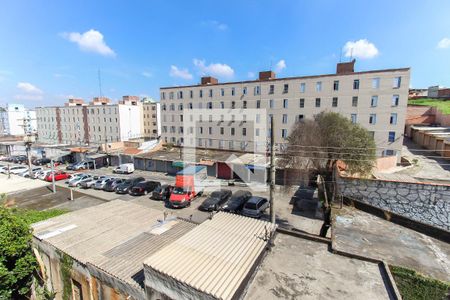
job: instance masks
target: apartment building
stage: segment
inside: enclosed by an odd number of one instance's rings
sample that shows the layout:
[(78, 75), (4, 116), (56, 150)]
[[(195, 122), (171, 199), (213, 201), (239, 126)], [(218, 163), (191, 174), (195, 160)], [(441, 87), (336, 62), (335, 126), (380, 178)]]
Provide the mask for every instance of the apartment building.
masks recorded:
[(34, 110), (30, 110), (25, 108), (23, 104), (7, 104), (5, 108), (0, 111), (0, 129), (1, 127), (0, 135), (23, 135), (29, 133), (35, 133), (37, 125), (36, 122), (36, 114)]
[[(362, 125), (372, 133), (378, 148), (377, 152), (379, 156), (399, 155), (402, 147), (410, 76), (410, 68), (391, 69), (354, 72), (355, 60), (351, 62), (339, 63), (335, 74), (282, 78), (277, 78), (273, 71), (260, 72), (258, 80), (235, 82), (219, 83), (217, 79), (210, 77), (203, 77), (199, 85), (160, 88), (162, 136), (163, 141), (180, 145), (216, 149), (233, 149), (251, 152), (258, 148), (253, 142), (262, 135), (266, 144), (271, 131), (268, 127), (270, 118), (274, 118), (274, 135), (276, 144), (285, 144), (294, 123), (311, 117), (323, 111), (337, 112)], [(194, 118), (195, 128), (183, 128), (189, 114), (189, 122)], [(264, 126), (259, 126), (262, 121)]]
[(142, 136), (140, 123), (142, 106), (139, 101), (134, 101), (124, 97), (123, 100), (116, 104), (111, 103), (111, 100), (105, 97), (96, 97), (88, 104), (81, 99), (70, 99), (64, 106), (52, 107), (41, 107), (36, 109), (37, 115), (38, 141), (42, 143), (49, 144), (91, 145), (96, 146), (106, 143), (124, 141), (140, 137)]
[(161, 126), (158, 120), (160, 120), (160, 104), (152, 100), (147, 99), (143, 99), (142, 104), (142, 119), (141, 117), (142, 122), (141, 126), (142, 126), (141, 132), (143, 133), (143, 137), (147, 139), (157, 139), (161, 134)]

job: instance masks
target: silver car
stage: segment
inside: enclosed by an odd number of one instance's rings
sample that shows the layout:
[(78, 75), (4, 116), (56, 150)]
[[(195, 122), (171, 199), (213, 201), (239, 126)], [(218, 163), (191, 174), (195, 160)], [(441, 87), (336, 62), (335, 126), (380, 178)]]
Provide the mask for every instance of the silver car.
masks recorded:
[(256, 218), (260, 218), (264, 212), (269, 206), (269, 201), (265, 198), (256, 196), (252, 196), (245, 204), (241, 212), (244, 215), (250, 217)]
[(81, 182), (83, 182), (83, 181), (91, 178), (92, 176), (88, 174), (83, 174), (85, 175), (77, 176), (74, 180), (70, 180), (69, 183), (69, 187), (76, 187), (80, 186)]
[(99, 190), (103, 189), (103, 188), (107, 182), (108, 182), (112, 179), (108, 177), (106, 177), (104, 178), (98, 179), (95, 183), (94, 185), (94, 189)]

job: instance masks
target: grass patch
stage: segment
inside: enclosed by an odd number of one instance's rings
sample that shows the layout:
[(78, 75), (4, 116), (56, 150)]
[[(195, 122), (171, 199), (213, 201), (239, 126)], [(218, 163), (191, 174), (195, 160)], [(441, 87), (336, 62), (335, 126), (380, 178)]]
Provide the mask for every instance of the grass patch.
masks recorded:
[(420, 99), (413, 99), (408, 101), (408, 104), (416, 105), (431, 106), (435, 107), (440, 111), (445, 114), (450, 114), (450, 101), (448, 100), (444, 100), (429, 98), (424, 98)]
[(57, 209), (53, 209), (42, 211), (33, 210), (25, 209), (13, 209), (13, 212), (25, 220), (29, 225), (38, 222), (51, 218), (64, 214), (68, 212), (67, 210)]
[(393, 266), (389, 266), (390, 269), (403, 300), (437, 300), (448, 299), (450, 292), (450, 283), (447, 283), (424, 276), (416, 272), (416, 271), (401, 267)]

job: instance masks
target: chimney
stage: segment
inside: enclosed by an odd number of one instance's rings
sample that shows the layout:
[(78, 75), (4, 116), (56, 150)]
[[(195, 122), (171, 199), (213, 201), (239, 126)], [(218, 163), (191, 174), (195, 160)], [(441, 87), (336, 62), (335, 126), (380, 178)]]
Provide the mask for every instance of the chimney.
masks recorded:
[(217, 79), (213, 77), (209, 76), (207, 77), (202, 77), (201, 80), (201, 85), (209, 85), (218, 84), (218, 79)]
[(354, 71), (354, 65), (356, 60), (354, 59), (350, 62), (338, 63), (336, 73), (339, 74), (344, 74), (353, 73)]
[(271, 71), (261, 71), (263, 72), (259, 72), (259, 80), (262, 81), (274, 79), (276, 78), (276, 76), (275, 72)]
[(82, 99), (73, 98), (69, 98), (67, 103), (65, 103), (65, 106), (80, 106), (84, 105), (84, 100)]

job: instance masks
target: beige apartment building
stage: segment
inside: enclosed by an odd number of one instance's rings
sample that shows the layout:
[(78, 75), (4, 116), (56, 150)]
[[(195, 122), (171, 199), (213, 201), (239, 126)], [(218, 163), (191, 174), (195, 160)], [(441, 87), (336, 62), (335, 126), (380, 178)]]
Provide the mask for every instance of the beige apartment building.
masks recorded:
[[(337, 112), (360, 124), (372, 132), (377, 146), (377, 155), (381, 156), (400, 155), (402, 146), (410, 77), (410, 68), (404, 68), (354, 72), (354, 61), (338, 64), (336, 74), (282, 78), (276, 78), (276, 74), (270, 71), (260, 72), (258, 80), (220, 83), (213, 77), (203, 77), (199, 85), (160, 88), (162, 136), (164, 142), (177, 144), (181, 146), (192, 146), (204, 148), (238, 150), (249, 152), (266, 148), (253, 144), (262, 135), (266, 145), (271, 132), (268, 126), (270, 118), (274, 117), (274, 135), (276, 144), (284, 145), (294, 123), (311, 117), (323, 111)], [(195, 128), (184, 128), (188, 117), (195, 122)], [(262, 121), (264, 126), (259, 126)]]
[(160, 118), (160, 103), (151, 100), (145, 99), (142, 102), (142, 115), (141, 120), (142, 124), (141, 125), (142, 129), (141, 130), (143, 134), (143, 138), (148, 139), (157, 139), (161, 134), (161, 127), (158, 121)]
[(142, 137), (141, 126), (142, 108), (142, 104), (129, 96), (124, 96), (123, 99), (116, 104), (111, 103), (111, 100), (105, 97), (96, 97), (88, 104), (81, 99), (70, 99), (64, 106), (44, 107), (36, 108), (37, 127), (38, 135), (38, 142), (45, 144), (59, 144), (80, 145), (99, 146), (106, 143), (125, 141)]

